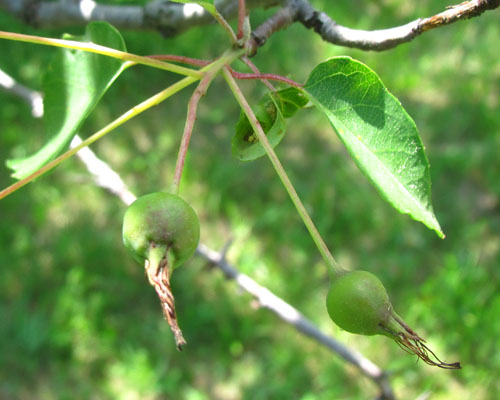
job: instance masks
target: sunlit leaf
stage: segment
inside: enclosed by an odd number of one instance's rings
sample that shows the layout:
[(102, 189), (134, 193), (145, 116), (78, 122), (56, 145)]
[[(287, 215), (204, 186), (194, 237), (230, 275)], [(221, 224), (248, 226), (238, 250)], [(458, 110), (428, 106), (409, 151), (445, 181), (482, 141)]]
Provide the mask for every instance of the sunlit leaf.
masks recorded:
[[(261, 100), (253, 110), (263, 129), (272, 147), (276, 147), (282, 140), (286, 131), (286, 123), (285, 119), (294, 115), (297, 111), (306, 106), (309, 101), (302, 91), (294, 87), (290, 87), (271, 93), (267, 93)], [(265, 150), (259, 141), (245, 114), (241, 112), (240, 117), (236, 125), (235, 132), (232, 141), (232, 155), (243, 161), (250, 161), (260, 157), (266, 154)]]
[[(286, 127), (285, 119), (279, 107), (277, 108), (276, 97), (270, 94), (266, 94), (253, 110), (263, 129), (272, 147), (275, 147), (282, 139), (284, 135)], [(249, 161), (260, 157), (266, 154), (265, 150), (259, 142), (257, 137), (245, 114), (242, 112), (235, 128), (235, 134), (232, 140), (232, 152), (233, 156), (243, 161)]]
[[(47, 134), (50, 138), (42, 148), (30, 157), (20, 159), (8, 160), (6, 165), (14, 171), (13, 175), (16, 179), (21, 179), (31, 174), (62, 152), (68, 145), (90, 113), (110, 86), (123, 70), (124, 63), (117, 59), (79, 50), (60, 49), (53, 60), (43, 78), (44, 103), (44, 122)], [(65, 39), (90, 42), (126, 52), (125, 42), (119, 32), (109, 24), (102, 22), (95, 22), (88, 25), (84, 35), (80, 37), (65, 35)]]
[(280, 90), (276, 92), (277, 98), (277, 102), (281, 110), (284, 117), (289, 118), (293, 116), (297, 112), (308, 104), (309, 101), (306, 95), (304, 95), (303, 91), (298, 89), (295, 87), (288, 87), (288, 88)]
[(304, 88), (310, 99), (327, 117), (356, 163), (382, 194), (396, 209), (411, 216), (437, 232), (440, 237), (444, 235), (434, 214), (431, 202), (431, 185), (428, 162), (421, 139), (414, 122), (396, 98), (388, 91), (375, 73), (365, 65), (348, 57), (336, 57), (320, 64), (312, 71)]

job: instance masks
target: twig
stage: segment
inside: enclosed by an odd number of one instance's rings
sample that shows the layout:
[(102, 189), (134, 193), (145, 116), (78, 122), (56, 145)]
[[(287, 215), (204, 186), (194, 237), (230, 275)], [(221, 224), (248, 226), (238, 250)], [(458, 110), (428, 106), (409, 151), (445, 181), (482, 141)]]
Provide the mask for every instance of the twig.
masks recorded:
[[(285, 322), (291, 325), (300, 332), (324, 346), (358, 369), (377, 384), (380, 390), (380, 400), (394, 400), (395, 397), (387, 375), (382, 369), (355, 350), (351, 349), (324, 333), (296, 309), (264, 287), (260, 285), (248, 276), (239, 272), (236, 267), (227, 262), (225, 256), (227, 249), (222, 252), (218, 252), (200, 243), (197, 249), (198, 254), (217, 267), (230, 279), (234, 280), (243, 289), (257, 298), (261, 306), (267, 308)], [(77, 151), (76, 155), (84, 164), (89, 172), (94, 178), (94, 182), (99, 186), (107, 190), (112, 194), (118, 196), (124, 204), (129, 205), (137, 198), (127, 187), (119, 175), (105, 162), (99, 159), (89, 147)], [(23, 96), (14, 92), (32, 105), (31, 99), (37, 96)], [(71, 144), (71, 148), (78, 147), (79, 139), (74, 139)], [(29, 93), (30, 89), (18, 84)]]
[[(280, 75), (268, 73), (261, 73), (255, 65), (245, 56), (241, 60), (247, 64), (255, 73), (244, 73), (238, 72), (231, 67), (228, 67), (230, 72), (236, 79), (247, 80), (260, 80), (274, 93), (275, 89), (267, 80), (272, 80), (282, 82), (294, 87), (301, 88), (303, 85), (290, 79)], [(151, 55), (145, 57), (159, 60), (177, 62), (194, 66), (203, 67), (208, 65), (212, 61), (203, 60), (189, 57), (174, 55)]]
[[(119, 29), (140, 30), (150, 30), (157, 31), (166, 37), (172, 37), (194, 27), (214, 23), (214, 18), (206, 10), (195, 4), (184, 4), (174, 3), (167, 0), (155, 0), (142, 5), (110, 5), (91, 0), (65, 1), (15, 0), (0, 0), (0, 7), (30, 25), (38, 27), (60, 28), (70, 26), (83, 26), (92, 21), (107, 21)], [(216, 4), (219, 12), (225, 18), (231, 18), (237, 15), (238, 9), (238, 2), (234, 0), (219, 0)], [(283, 0), (246, 0), (247, 8), (268, 7), (279, 3)]]
[(0, 39), (4, 39), (49, 46), (79, 50), (103, 55), (124, 61), (124, 69), (136, 64), (141, 64), (169, 71), (183, 75), (196, 77), (201, 79), (202, 73), (195, 70), (168, 63), (162, 61), (125, 52), (90, 42), (84, 42), (46, 37), (41, 37), (32, 35), (28, 35), (10, 32), (0, 31)]
[(286, 28), (296, 20), (298, 12), (298, 8), (291, 4), (290, 4), (280, 9), (267, 20), (256, 28), (252, 33), (248, 45), (247, 43), (248, 52), (248, 56), (254, 56), (258, 48), (263, 46), (266, 42), (268, 38), (278, 31)]
[[(292, 23), (298, 21), (308, 28), (312, 29), (326, 41), (336, 45), (366, 50), (383, 51), (411, 41), (425, 32), (452, 23), (481, 15), (484, 11), (496, 9), (500, 6), (500, 0), (477, 0), (465, 1), (429, 18), (421, 18), (401, 26), (379, 30), (362, 30), (352, 29), (338, 24), (325, 13), (316, 9), (306, 0), (246, 0), (246, 9), (268, 7), (285, 3), (286, 5), (254, 31), (248, 45), (249, 55), (253, 55), (274, 33), (287, 27)], [(173, 37), (191, 28), (212, 23), (215, 19), (201, 7), (191, 4), (172, 3), (167, 0), (158, 0), (152, 1), (143, 6), (104, 5), (92, 0), (81, 0), (73, 2), (57, 2), (30, 0), (0, 0), (0, 7), (28, 24), (38, 27), (47, 27), (54, 28), (87, 24), (91, 21), (100, 20), (107, 21), (119, 29), (142, 30), (155, 30), (160, 32), (166, 37)], [(217, 4), (218, 10), (224, 18), (228, 19), (238, 15), (238, 0), (220, 0)]]
[(272, 34), (287, 27), (295, 21), (299, 21), (306, 27), (315, 31), (326, 41), (336, 45), (367, 50), (381, 51), (393, 48), (400, 44), (411, 41), (426, 31), (452, 23), (481, 15), (485, 11), (495, 9), (500, 6), (500, 0), (480, 0), (466, 1), (457, 5), (449, 7), (443, 12), (427, 18), (421, 18), (404, 25), (387, 29), (370, 31), (353, 29), (339, 25), (325, 13), (316, 9), (306, 0), (289, 0), (286, 7), (282, 8), (268, 20), (258, 27), (252, 34), (253, 41), (248, 45), (251, 50), (250, 54), (255, 54), (257, 48), (263, 46)]
[(339, 342), (323, 333), (308, 319), (295, 308), (274, 294), (268, 289), (260, 285), (248, 276), (240, 272), (233, 266), (226, 261), (222, 254), (209, 248), (201, 243), (197, 249), (197, 253), (204, 257), (220, 269), (225, 275), (228, 278), (235, 281), (241, 288), (256, 298), (261, 306), (271, 311), (284, 321), (292, 326), (300, 332), (327, 347), (346, 361), (355, 366), (364, 374), (375, 381), (378, 384), (383, 395), (381, 399), (393, 399), (394, 395), (388, 381), (386, 374), (377, 366), (358, 352), (348, 348)]
[(205, 60), (184, 56), (176, 55), (165, 54), (161, 55), (150, 55), (145, 57), (165, 61), (171, 61), (194, 66), (201, 67), (207, 66), (212, 61)]
[(9, 75), (2, 70), (0, 70), (0, 87), (4, 89), (4, 90), (24, 99), (31, 107), (32, 116), (36, 118), (40, 118), (43, 114), (43, 99), (41, 93), (30, 89), (21, 84), (17, 82)]
[[(97, 157), (93, 151), (90, 148), (86, 147), (79, 150), (76, 155), (85, 165), (89, 173), (93, 176), (95, 184), (100, 187), (104, 188), (120, 198), (124, 204), (129, 205), (136, 199), (136, 195), (132, 194), (120, 176), (106, 163)], [(76, 135), (70, 143), (70, 148), (74, 148), (81, 144), (82, 140), (79, 135)]]
[[(272, 80), (282, 82), (294, 87), (301, 88), (303, 85), (290, 79), (280, 75), (265, 73), (240, 73), (231, 68), (229, 68), (230, 73), (234, 78), (242, 80), (255, 80), (257, 79), (263, 81)], [(273, 87), (273, 91), (275, 91)]]
[[(254, 63), (246, 56), (244, 56), (243, 58), (242, 56), (242, 61), (252, 70), (254, 74), (258, 74), (262, 73), (260, 71)], [(272, 84), (266, 79), (261, 79), (261, 81), (271, 92), (275, 92), (276, 90)], [(232, 75), (236, 77), (232, 70)]]
[(244, 22), (245, 24), (245, 19), (247, 14), (245, 0), (238, 0), (238, 24), (237, 35), (237, 39), (242, 39), (244, 34), (243, 30)]

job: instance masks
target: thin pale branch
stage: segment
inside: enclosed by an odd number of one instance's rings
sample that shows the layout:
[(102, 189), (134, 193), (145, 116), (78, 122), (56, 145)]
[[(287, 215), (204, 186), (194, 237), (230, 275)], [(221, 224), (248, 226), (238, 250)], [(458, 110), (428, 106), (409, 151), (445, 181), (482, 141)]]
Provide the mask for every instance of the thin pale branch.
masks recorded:
[[(339, 46), (378, 51), (387, 50), (412, 40), (430, 30), (462, 20), (478, 16), (487, 11), (500, 7), (500, 0), (472, 0), (448, 7), (445, 11), (427, 18), (420, 18), (401, 26), (379, 30), (362, 30), (352, 29), (338, 24), (327, 14), (314, 8), (308, 0), (245, 0), (246, 8), (250, 9), (262, 7), (266, 8), (286, 3), (286, 5), (254, 31), (248, 45), (250, 55), (254, 54), (273, 34), (297, 21), (320, 35), (325, 41)], [(165, 37), (173, 37), (191, 28), (213, 23), (215, 19), (202, 8), (192, 4), (182, 4), (161, 0), (152, 1), (143, 6), (106, 5), (90, 0), (82, 0), (71, 2), (54, 2), (38, 0), (0, 0), (0, 7), (28, 24), (38, 27), (59, 28), (69, 26), (81, 26), (96, 20), (106, 20), (119, 29), (160, 31)], [(224, 18), (229, 19), (238, 15), (238, 7), (239, 1), (235, 0), (216, 0), (217, 9)]]
[(299, 9), (292, 4), (290, 4), (280, 9), (266, 21), (260, 25), (252, 32), (251, 37), (247, 46), (249, 56), (254, 56), (258, 48), (263, 46), (272, 35), (277, 32), (286, 28), (296, 21)]
[[(129, 205), (135, 201), (136, 197), (133, 193), (131, 193), (124, 181), (121, 178), (109, 165), (97, 157), (93, 151), (88, 147), (84, 147), (77, 152), (76, 155), (85, 166), (88, 172), (94, 177), (94, 181), (97, 186), (104, 188), (119, 198), (124, 204)], [(70, 143), (70, 148), (74, 148), (78, 146), (83, 142), (79, 135), (76, 135)]]
[(376, 382), (381, 391), (381, 395), (380, 399), (394, 399), (394, 395), (385, 373), (377, 366), (358, 352), (348, 348), (339, 342), (325, 334), (315, 326), (313, 322), (308, 319), (295, 308), (274, 294), (268, 289), (260, 285), (250, 277), (238, 271), (236, 267), (228, 263), (224, 257), (224, 253), (220, 253), (211, 249), (201, 243), (197, 249), (197, 253), (204, 257), (221, 270), (227, 278), (235, 281), (239, 287), (253, 296), (258, 300), (260, 306), (266, 308), (272, 312), (285, 322), (293, 326), (295, 329), (328, 348), (349, 363), (355, 366), (364, 374)]
[(495, 9), (500, 6), (500, 0), (480, 0), (466, 1), (457, 5), (448, 7), (445, 11), (427, 18), (420, 18), (404, 25), (387, 29), (370, 31), (353, 29), (339, 25), (325, 13), (316, 9), (306, 0), (289, 0), (286, 6), (280, 10), (252, 33), (253, 40), (250, 44), (251, 53), (255, 53), (258, 47), (263, 46), (270, 36), (279, 30), (286, 28), (295, 21), (299, 21), (306, 27), (315, 31), (326, 41), (336, 45), (367, 50), (381, 51), (393, 48), (403, 43), (409, 42), (427, 31), (462, 20), (478, 16), (486, 11)]
[(4, 89), (4, 90), (24, 99), (31, 107), (32, 116), (36, 118), (40, 118), (43, 114), (43, 99), (41, 93), (30, 89), (19, 83), (15, 81), (12, 77), (2, 70), (0, 68), (0, 88)]
[[(67, 1), (16, 0), (0, 0), (0, 7), (12, 14), (27, 24), (37, 27), (60, 28), (70, 26), (83, 26), (92, 21), (107, 21), (119, 29), (157, 31), (166, 37), (173, 37), (191, 28), (209, 24), (214, 22), (214, 18), (203, 8), (195, 4), (182, 4), (170, 2), (166, 0), (155, 0), (142, 5), (110, 5), (91, 0)], [(216, 3), (217, 9), (224, 18), (232, 18), (238, 14), (238, 2), (234, 0), (218, 0)], [(268, 7), (279, 4), (282, 0), (247, 0), (245, 5), (249, 8)]]

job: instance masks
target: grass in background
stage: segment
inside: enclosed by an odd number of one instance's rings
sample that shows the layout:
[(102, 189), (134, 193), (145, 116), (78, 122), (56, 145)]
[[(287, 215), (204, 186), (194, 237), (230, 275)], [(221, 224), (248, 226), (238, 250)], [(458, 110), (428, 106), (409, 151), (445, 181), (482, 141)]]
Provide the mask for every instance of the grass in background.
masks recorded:
[[(409, 400), (429, 391), (432, 399), (495, 399), (500, 396), (498, 348), (500, 301), (499, 131), (500, 61), (495, 50), (500, 32), (497, 11), (432, 32), (385, 53), (367, 53), (328, 45), (298, 25), (274, 36), (253, 60), (263, 71), (282, 73), (302, 82), (317, 63), (332, 55), (348, 54), (368, 64), (402, 102), (417, 123), (430, 158), (435, 212), (448, 238), (443, 241), (427, 228), (396, 212), (382, 200), (347, 155), (325, 119), (308, 109), (291, 119), (287, 136), (277, 150), (333, 254), (344, 266), (376, 272), (387, 287), (397, 310), (446, 361), (460, 360), (465, 368), (461, 372), (440, 371), (419, 363), (385, 338), (369, 338), (342, 333), (329, 321), (324, 303), (329, 280), (324, 265), (266, 158), (245, 165), (230, 156), (230, 137), (239, 112), (222, 80), (215, 81), (200, 107), (181, 192), (200, 214), (203, 241), (215, 249), (234, 239), (228, 258), (244, 271), (304, 312), (322, 328), (389, 370), (398, 397)], [(134, 399), (364, 399), (376, 396), (375, 386), (323, 348), (295, 332), (264, 310), (254, 310), (251, 299), (196, 257), (175, 273), (173, 283), (181, 326), (189, 343), (183, 353), (177, 353), (154, 292), (121, 245), (121, 221), (125, 206), (95, 186), (76, 158), (0, 202), (0, 398), (11, 399), (121, 398)], [(163, 189), (171, 182), (190, 90), (140, 116), (92, 147), (121, 174), (137, 195)], [(384, 28), (441, 11), (447, 3), (440, 1), (405, 2), (395, 1), (314, 2), (318, 8), (324, 7), (340, 24), (367, 29)], [(136, 103), (171, 83), (175, 77), (139, 66), (126, 72), (106, 95), (81, 132), (87, 136)], [(44, 140), (43, 123), (32, 119), (28, 108), (19, 100), (0, 91), (0, 160), (36, 149)], [(175, 39), (161, 40), (157, 34), (124, 33), (129, 51), (143, 54), (174, 53), (206, 58), (216, 56), (227, 41), (216, 26), (192, 30)], [(23, 83), (39, 89), (41, 72), (55, 49), (2, 41), (0, 67)], [(1, 28), (28, 33), (36, 32), (0, 13)], [(257, 102), (264, 90), (257, 83), (244, 83), (246, 92)], [(252, 17), (254, 26), (271, 13), (267, 10)], [(0, 170), (2, 188), (10, 181), (4, 166)], [(57, 30), (37, 33), (58, 36)]]

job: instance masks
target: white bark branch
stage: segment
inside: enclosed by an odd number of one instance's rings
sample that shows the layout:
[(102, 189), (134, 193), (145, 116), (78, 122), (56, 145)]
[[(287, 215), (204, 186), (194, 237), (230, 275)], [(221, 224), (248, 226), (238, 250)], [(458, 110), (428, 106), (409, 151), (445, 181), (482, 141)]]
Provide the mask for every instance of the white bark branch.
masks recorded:
[(421, 18), (401, 26), (379, 30), (360, 30), (348, 28), (338, 24), (329, 16), (325, 13), (315, 9), (307, 0), (288, 0), (285, 7), (281, 8), (270, 18), (252, 32), (252, 39), (249, 44), (250, 54), (254, 54), (274, 33), (287, 27), (293, 23), (299, 21), (306, 27), (312, 29), (328, 42), (340, 46), (379, 51), (391, 49), (403, 43), (409, 42), (425, 32), (451, 23), (481, 15), (485, 11), (500, 7), (500, 0), (478, 0), (466, 1), (460, 4), (449, 7), (443, 12), (427, 18)]
[[(59, 28), (69, 26), (85, 25), (92, 21), (102, 20), (110, 23), (118, 29), (137, 30), (153, 30), (161, 32), (166, 37), (174, 36), (188, 29), (215, 22), (213, 17), (200, 6), (195, 4), (183, 4), (171, 2), (167, 0), (153, 0), (142, 6), (118, 5), (104, 5), (92, 0), (62, 0), (55, 2), (36, 0), (0, 0), (0, 7), (28, 24), (38, 27)], [(222, 15), (227, 18), (236, 17), (238, 1), (233, 0), (216, 0), (215, 4)], [(284, 0), (247, 0), (247, 7), (251, 8), (260, 7), (269, 7), (280, 3)]]
[(357, 351), (348, 348), (343, 344), (322, 332), (313, 322), (308, 319), (295, 308), (274, 294), (268, 289), (260, 285), (248, 276), (240, 272), (232, 265), (227, 262), (224, 256), (224, 252), (221, 253), (211, 249), (200, 243), (197, 249), (197, 253), (201, 255), (223, 271), (226, 277), (234, 281), (244, 290), (253, 296), (258, 300), (260, 306), (266, 308), (272, 312), (285, 322), (291, 325), (300, 332), (328, 348), (349, 363), (357, 367), (362, 373), (376, 382), (380, 389), (381, 393), (380, 399), (394, 399), (394, 395), (386, 375), (380, 368)]
[[(448, 7), (445, 11), (427, 18), (420, 18), (401, 26), (378, 30), (359, 30), (339, 25), (327, 14), (314, 8), (307, 0), (246, 0), (247, 8), (268, 7), (287, 4), (272, 17), (253, 32), (253, 40), (250, 44), (251, 54), (255, 53), (258, 47), (262, 46), (273, 33), (284, 28), (297, 21), (320, 35), (325, 41), (340, 46), (378, 51), (387, 50), (411, 41), (425, 32), (451, 23), (481, 15), (484, 11), (496, 9), (500, 6), (500, 0), (472, 0)], [(39, 0), (0, 0), (0, 7), (27, 23), (39, 27), (57, 28), (68, 26), (85, 25), (91, 21), (102, 20), (107, 21), (119, 29), (140, 30), (153, 30), (161, 32), (165, 37), (172, 37), (194, 27), (214, 23), (213, 17), (201, 7), (193, 4), (172, 3), (167, 0), (154, 0), (143, 6), (104, 5), (92, 0), (61, 0), (54, 2)], [(237, 15), (238, 0), (216, 0), (215, 3), (220, 13), (228, 19)]]
[(435, 28), (466, 19), (481, 15), (484, 11), (495, 9), (500, 6), (500, 0), (478, 0), (466, 1), (457, 5), (448, 7), (445, 11), (431, 17), (418, 19), (402, 26), (386, 29), (369, 31), (352, 29), (339, 25), (326, 14), (317, 10), (306, 0), (290, 0), (288, 6), (297, 11), (296, 19), (308, 28), (312, 28), (326, 41), (337, 45), (365, 50), (374, 50), (378, 51), (390, 49), (400, 44), (411, 41), (423, 33)]
[(0, 70), (0, 88), (21, 98), (27, 102), (31, 106), (31, 110), (33, 117), (38, 118), (43, 117), (43, 99), (41, 93), (30, 89), (16, 82), (11, 76), (4, 72), (5, 71)]
[[(256, 298), (261, 306), (268, 309), (285, 322), (291, 325), (296, 329), (338, 355), (376, 383), (380, 391), (379, 400), (395, 400), (394, 394), (386, 373), (382, 369), (355, 350), (351, 349), (324, 333), (295, 308), (274, 294), (268, 289), (260, 285), (248, 276), (239, 272), (236, 267), (227, 262), (225, 258), (225, 252), (220, 253), (200, 243), (197, 249), (197, 253), (222, 271), (226, 277), (234, 281), (244, 290)], [(137, 198), (127, 187), (119, 175), (105, 162), (99, 159), (91, 149), (87, 147), (75, 154), (84, 164), (98, 186), (102, 187), (120, 198), (124, 204), (129, 205)], [(0, 70), (0, 87), (20, 97), (33, 107), (41, 98), (40, 94), (16, 82), (11, 77)], [(77, 135), (71, 143), (70, 147), (75, 147), (82, 142)], [(11, 87), (17, 87), (19, 90), (10, 90)]]

